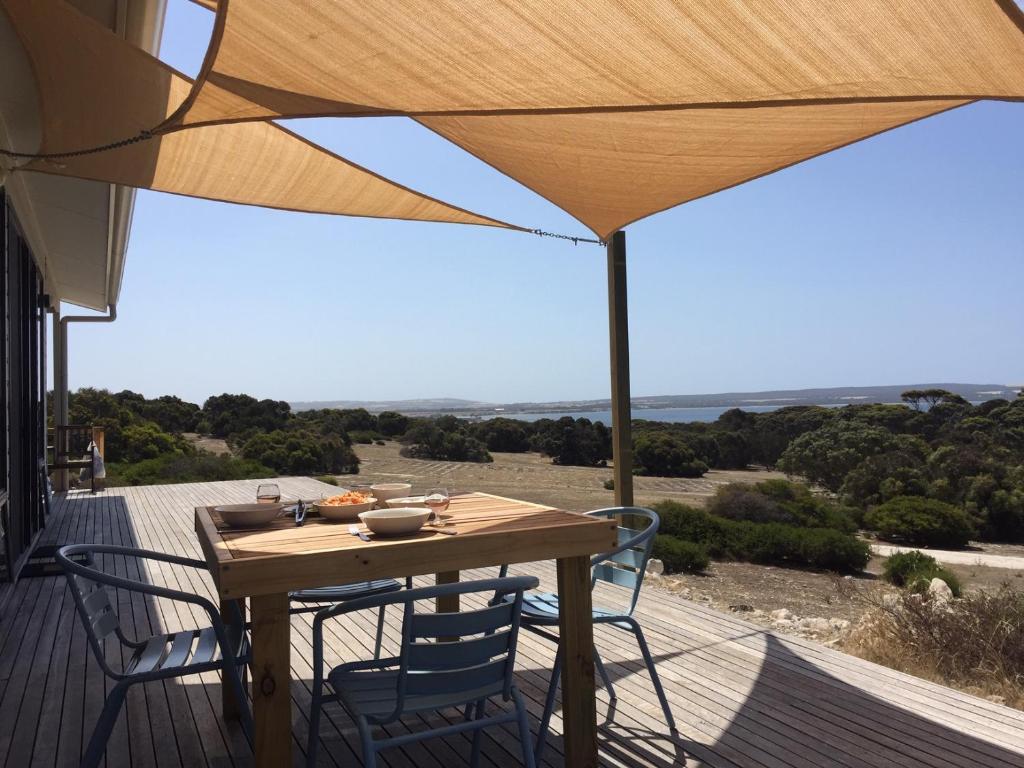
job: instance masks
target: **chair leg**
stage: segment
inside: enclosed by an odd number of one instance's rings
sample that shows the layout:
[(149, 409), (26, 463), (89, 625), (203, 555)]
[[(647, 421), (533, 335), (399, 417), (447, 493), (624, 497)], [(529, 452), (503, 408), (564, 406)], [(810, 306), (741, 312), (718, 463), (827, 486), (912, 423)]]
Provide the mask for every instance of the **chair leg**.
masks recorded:
[(319, 724), (322, 705), (322, 687), (314, 685), (315, 690), (313, 690), (311, 703), (309, 729), (308, 734), (306, 756), (307, 768), (314, 768), (316, 763), (317, 753), (319, 746)]
[(593, 655), (596, 668), (603, 682), (605, 688), (608, 692), (610, 700), (615, 701), (617, 698), (612, 682), (606, 671), (603, 661), (595, 645), (593, 649)]
[(379, 609), (375, 639), (374, 654), (374, 659), (379, 659), (381, 654), (383, 633), (384, 630), (386, 606), (381, 606)]
[[(483, 728), (476, 728), (473, 733), (472, 748), (470, 762), (471, 768), (477, 768), (479, 763), (481, 743)], [(482, 699), (475, 704), (475, 712), (473, 716), (474, 721), (482, 718), (484, 714), (486, 700)]]
[(245, 734), (250, 745), (254, 745), (255, 734), (252, 713), (242, 679), (244, 664), (234, 659), (234, 663), (226, 661), (222, 669), (222, 674), (228, 681), (238, 706), (239, 717)]
[(517, 714), (517, 721), (524, 763), (525, 768), (535, 768), (534, 750), (530, 746), (531, 735), (528, 721), (527, 710), (517, 686), (512, 686), (512, 694)]
[(672, 732), (676, 731), (676, 725), (654, 662), (641, 627), (635, 619), (631, 619), (630, 624), (639, 646), (659, 700), (667, 723)]
[(116, 722), (126, 696), (128, 685), (119, 683), (111, 691), (106, 700), (86, 750), (81, 761), (81, 768), (96, 768), (102, 760), (110, 734)]
[(553, 713), (556, 693), (560, 679), (563, 651), (559, 644), (546, 697), (543, 715), (540, 723), (535, 751), (535, 762), (539, 765), (545, 746), (551, 717)]
[(357, 722), (363, 754), (363, 764), (364, 768), (376, 768), (376, 747), (373, 741), (369, 724), (364, 717), (358, 717)]

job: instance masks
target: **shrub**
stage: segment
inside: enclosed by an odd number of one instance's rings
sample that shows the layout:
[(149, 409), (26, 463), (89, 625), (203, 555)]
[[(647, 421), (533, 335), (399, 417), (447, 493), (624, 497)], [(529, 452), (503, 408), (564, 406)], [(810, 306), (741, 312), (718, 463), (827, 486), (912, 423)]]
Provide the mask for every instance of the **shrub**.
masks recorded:
[(663, 562), (666, 573), (701, 573), (710, 565), (710, 559), (706, 547), (697, 543), (676, 538), (672, 536), (658, 535), (655, 539), (652, 555)]
[(806, 528), (778, 523), (759, 523), (742, 520), (731, 520), (677, 502), (665, 501), (655, 506), (662, 520), (661, 530), (663, 534), (703, 545), (713, 559), (734, 560), (786, 566), (807, 566), (843, 572), (860, 572), (870, 558), (870, 546), (850, 533), (830, 528)]
[(337, 478), (332, 475), (320, 475), (313, 478), (316, 480), (323, 483), (335, 486), (339, 485)]
[(962, 591), (959, 579), (951, 572), (941, 567), (934, 558), (916, 550), (895, 553), (888, 558), (883, 566), (883, 578), (890, 583), (917, 592), (925, 592), (933, 578), (940, 578), (948, 585), (955, 596), (959, 597)]
[(663, 477), (679, 477), (694, 478), (703, 476), (708, 470), (708, 465), (696, 458), (695, 452), (684, 442), (674, 435), (663, 432), (649, 432), (638, 435), (634, 441), (634, 451), (638, 474)]
[(605, 480), (602, 484), (604, 489), (612, 491), (614, 490), (615, 484), (614, 479), (610, 478)]
[(111, 463), (107, 467), (107, 485), (111, 487), (131, 485), (147, 485), (190, 482), (201, 482), (271, 477), (276, 473), (266, 466), (250, 460), (239, 459), (226, 455), (201, 453), (193, 455), (167, 454), (132, 464)]
[(866, 526), (885, 539), (893, 539), (926, 546), (959, 548), (967, 544), (974, 532), (973, 525), (966, 512), (950, 504), (934, 499), (904, 496), (895, 498), (867, 512), (864, 519)]
[(358, 444), (371, 444), (380, 436), (376, 432), (364, 430), (356, 430), (348, 433), (352, 442)]
[(1024, 707), (1024, 593), (1005, 586), (996, 591), (972, 591), (962, 598), (937, 609), (931, 602), (905, 598), (892, 605), (880, 605), (873, 610), (844, 647), (867, 659), (948, 685), (958, 685), (973, 693), (1003, 697), (1010, 706)]
[(850, 533), (858, 528), (849, 509), (838, 506), (825, 498), (813, 495), (808, 486), (783, 480), (769, 480), (755, 484), (735, 483), (720, 487), (708, 506), (709, 512), (731, 519), (762, 523), (774, 522), (808, 528), (830, 528)]

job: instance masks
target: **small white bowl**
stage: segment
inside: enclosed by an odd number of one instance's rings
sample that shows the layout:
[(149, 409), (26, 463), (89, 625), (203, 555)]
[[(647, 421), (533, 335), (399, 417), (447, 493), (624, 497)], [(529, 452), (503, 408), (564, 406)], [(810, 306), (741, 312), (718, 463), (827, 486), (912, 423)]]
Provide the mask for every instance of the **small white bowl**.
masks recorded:
[(367, 511), (359, 514), (359, 518), (371, 532), (383, 536), (394, 536), (412, 533), (421, 529), (431, 514), (430, 509), (404, 508)]
[(338, 505), (325, 505), (315, 504), (313, 505), (316, 512), (326, 519), (334, 521), (354, 521), (358, 518), (359, 514), (373, 508), (377, 501), (376, 497), (369, 497), (366, 502), (354, 504)]
[(419, 496), (400, 497), (389, 499), (385, 502), (388, 508), (426, 508), (425, 496), (421, 495)]
[(285, 505), (278, 503), (256, 503), (248, 504), (215, 506), (214, 509), (229, 527), (255, 527), (267, 525), (280, 515)]
[(378, 483), (370, 486), (370, 491), (377, 500), (380, 506), (384, 507), (389, 499), (408, 496), (412, 489), (412, 485), (408, 483)]

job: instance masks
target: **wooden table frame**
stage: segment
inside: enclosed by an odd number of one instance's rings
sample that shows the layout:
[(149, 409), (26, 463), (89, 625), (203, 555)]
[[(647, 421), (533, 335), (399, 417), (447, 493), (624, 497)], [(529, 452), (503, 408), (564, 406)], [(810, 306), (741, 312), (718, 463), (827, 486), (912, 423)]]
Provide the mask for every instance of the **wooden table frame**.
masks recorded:
[[(562, 678), (562, 708), (566, 764), (578, 768), (597, 766), (596, 715), (593, 648), (590, 556), (613, 549), (617, 543), (616, 522), (476, 492), (453, 497), (448, 513), (458, 535), (451, 536), (425, 530), (413, 537), (364, 541), (347, 533), (347, 527), (312, 518), (300, 529), (284, 518), (265, 528), (246, 531), (220, 530), (209, 507), (195, 509), (196, 532), (223, 603), (248, 599), (251, 613), (252, 685), (256, 765), (263, 768), (292, 764), (289, 591), (375, 579), (435, 574), (439, 582), (458, 580), (460, 570), (491, 566), (556, 559), (561, 610), (560, 629), (565, 657)], [(223, 690), (225, 716), (237, 715), (237, 703)], [(442, 611), (459, 610), (456, 602), (437, 606)]]

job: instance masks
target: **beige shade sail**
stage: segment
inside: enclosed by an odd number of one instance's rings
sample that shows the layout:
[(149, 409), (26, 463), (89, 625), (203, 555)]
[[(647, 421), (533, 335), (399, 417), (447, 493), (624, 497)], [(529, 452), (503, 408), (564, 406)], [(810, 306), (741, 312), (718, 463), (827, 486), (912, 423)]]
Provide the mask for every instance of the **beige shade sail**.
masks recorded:
[[(407, 114), (570, 212), (602, 237), (638, 218), (746, 181), (875, 134), (980, 98), (1024, 99), (1024, 17), (1012, 0), (875, 0), (495, 0), (483, 4), (451, 0), (363, 0), (357, 4), (293, 0), (195, 0), (217, 12), (210, 48), (193, 102), (169, 121), (196, 124), (218, 119), (228, 121), (287, 116)], [(216, 87), (245, 97), (248, 108), (221, 108)]]
[[(217, 200), (292, 210), (373, 217), (510, 226), (424, 196), (353, 164), (272, 123), (258, 122), (209, 126), (168, 133), (115, 149), (76, 156), (32, 161), (21, 169), (107, 182)], [(0, 0), (29, 56), (38, 85), (43, 137), (40, 147), (14, 148), (26, 152), (63, 153), (137, 136), (168, 118), (192, 90), (192, 82), (146, 53), (135, 48), (59, 0)], [(204, 90), (204, 106), (216, 112), (246, 110), (244, 98), (209, 84)]]
[(1024, 98), (1024, 17), (1012, 0), (553, 0), (427, 0), (336, 2), (313, 0), (201, 0), (206, 7), (216, 6), (218, 15), (204, 74), (207, 82), (243, 96), (253, 105), (246, 111), (209, 103), (203, 87), (183, 121), (201, 123), (218, 113), (226, 120), (285, 115), (344, 114), (454, 114), (478, 112), (621, 109), (712, 104), (930, 98)]
[(715, 108), (635, 112), (442, 117), (419, 118), (420, 122), (568, 211), (602, 237), (644, 216), (725, 189), (875, 134), (966, 103), (945, 100), (736, 108)]

